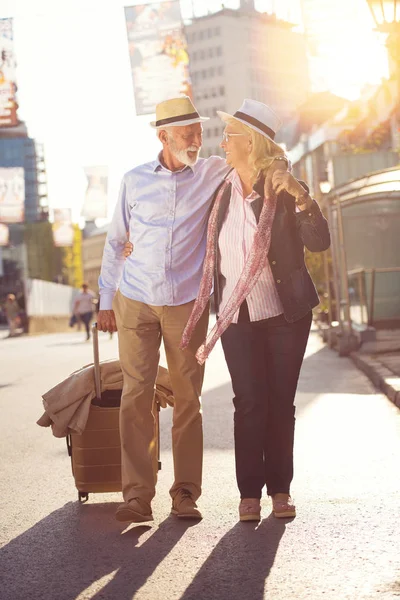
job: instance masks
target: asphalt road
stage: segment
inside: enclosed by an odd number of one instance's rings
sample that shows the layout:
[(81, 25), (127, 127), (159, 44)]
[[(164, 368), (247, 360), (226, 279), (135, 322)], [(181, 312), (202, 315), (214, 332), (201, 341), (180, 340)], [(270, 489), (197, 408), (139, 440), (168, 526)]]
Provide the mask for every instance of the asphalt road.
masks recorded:
[[(83, 332), (0, 340), (0, 447), (1, 453), (0, 504), (1, 520), (0, 547), (1, 600), (179, 600), (303, 600), (348, 600), (392, 599), (400, 597), (400, 496), (399, 491), (400, 421), (398, 409), (379, 393), (353, 364), (322, 345), (315, 333), (311, 336), (298, 390), (294, 483), (292, 489), (299, 516), (285, 523), (271, 517), (268, 497), (263, 499), (263, 519), (259, 525), (237, 522), (238, 495), (234, 475), (231, 388), (221, 349), (218, 345), (207, 365), (203, 402), (205, 442), (204, 487), (199, 504), (205, 519), (196, 525), (181, 523), (171, 516), (168, 490), (172, 480), (170, 435), (171, 409), (161, 411), (162, 465), (153, 509), (155, 520), (153, 526), (124, 526), (113, 518), (120, 494), (91, 495), (88, 503), (79, 505), (64, 441), (53, 437), (50, 430), (35, 425), (42, 412), (41, 395), (76, 369), (91, 361), (91, 344), (82, 342)], [(103, 334), (100, 341), (101, 358), (117, 356), (117, 340)]]

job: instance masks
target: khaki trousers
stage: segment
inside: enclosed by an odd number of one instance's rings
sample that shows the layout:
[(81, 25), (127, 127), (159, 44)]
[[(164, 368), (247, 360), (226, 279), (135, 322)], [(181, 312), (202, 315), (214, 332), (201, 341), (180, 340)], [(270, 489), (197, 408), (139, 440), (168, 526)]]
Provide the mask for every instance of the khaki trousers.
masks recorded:
[(161, 340), (163, 339), (175, 403), (173, 411), (172, 444), (175, 480), (170, 491), (172, 499), (180, 488), (187, 488), (196, 500), (201, 494), (203, 443), (201, 403), (200, 397), (205, 367), (199, 365), (195, 357), (195, 351), (205, 339), (208, 325), (209, 306), (205, 311), (198, 324), (188, 349), (180, 350), (179, 345), (183, 331), (194, 305), (194, 301), (178, 306), (151, 306), (128, 298), (117, 292), (113, 305), (117, 321), (120, 361), (124, 380), (120, 416), (121, 454), (122, 460), (122, 493), (125, 501), (138, 497), (150, 503), (155, 494), (156, 474), (155, 465), (155, 421), (152, 412), (155, 385), (159, 361)]

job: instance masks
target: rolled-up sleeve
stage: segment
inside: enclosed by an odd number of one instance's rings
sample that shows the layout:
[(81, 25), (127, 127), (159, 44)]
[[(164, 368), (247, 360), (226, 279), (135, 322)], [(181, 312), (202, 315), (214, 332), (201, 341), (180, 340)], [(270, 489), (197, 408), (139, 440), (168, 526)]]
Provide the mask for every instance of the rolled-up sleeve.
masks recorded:
[(122, 276), (125, 260), (123, 256), (123, 249), (127, 239), (127, 233), (129, 230), (129, 224), (130, 214), (127, 196), (126, 182), (124, 177), (121, 186), (119, 196), (106, 239), (103, 254), (100, 276), (99, 275), (100, 310), (110, 310), (112, 307), (112, 302), (119, 285)]
[(320, 252), (328, 249), (330, 245), (330, 234), (328, 224), (319, 207), (316, 201), (314, 199), (311, 207), (296, 214), (297, 228), (304, 245), (312, 252)]

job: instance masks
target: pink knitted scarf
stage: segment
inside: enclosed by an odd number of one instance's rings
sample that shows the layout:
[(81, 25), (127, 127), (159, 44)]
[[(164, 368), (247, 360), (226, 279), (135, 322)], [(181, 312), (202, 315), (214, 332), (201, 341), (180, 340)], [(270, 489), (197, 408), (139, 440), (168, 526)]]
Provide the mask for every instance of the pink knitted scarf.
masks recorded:
[[(277, 199), (275, 193), (265, 196), (254, 241), (241, 275), (231, 296), (213, 328), (209, 333), (204, 343), (197, 349), (196, 356), (199, 364), (203, 364), (208, 357), (217, 341), (230, 324), (235, 314), (244, 300), (252, 290), (266, 264), (270, 246), (272, 225), (274, 219)], [(217, 218), (222, 197), (229, 183), (225, 182), (218, 192), (210, 216), (208, 224), (206, 253), (199, 293), (181, 339), (180, 348), (183, 349), (187, 347), (196, 325), (209, 301), (213, 282), (216, 255)]]

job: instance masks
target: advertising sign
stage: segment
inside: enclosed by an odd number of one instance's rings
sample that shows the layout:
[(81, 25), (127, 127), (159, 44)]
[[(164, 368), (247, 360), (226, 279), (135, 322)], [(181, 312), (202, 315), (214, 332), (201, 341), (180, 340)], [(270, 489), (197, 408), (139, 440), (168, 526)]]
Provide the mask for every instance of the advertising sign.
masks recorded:
[(73, 246), (74, 236), (74, 229), (72, 223), (71, 209), (67, 208), (53, 208), (53, 224), (52, 226), (54, 246), (59, 247), (69, 247)]
[(9, 229), (7, 225), (3, 224), (0, 223), (0, 247), (3, 246), (7, 246), (9, 243)]
[(179, 0), (174, 0), (130, 7), (125, 7), (125, 13), (132, 75), (137, 115), (141, 115), (154, 113), (156, 104), (166, 99), (183, 95), (192, 96), (189, 74), (189, 63), (186, 39), (184, 35)]
[(56, 222), (72, 222), (72, 218), (71, 209), (69, 208), (54, 208), (53, 211), (53, 221)]
[(0, 222), (7, 223), (14, 223), (23, 222), (24, 218), (25, 186), (24, 175), (24, 170), (22, 167), (4, 168), (0, 167)]
[(108, 166), (93, 166), (84, 168), (88, 183), (81, 215), (88, 220), (94, 220), (97, 218), (107, 218), (108, 186)]
[(18, 124), (17, 111), (18, 106), (16, 100), (16, 63), (14, 51), (12, 18), (0, 19), (0, 128), (6, 126), (14, 126)]

